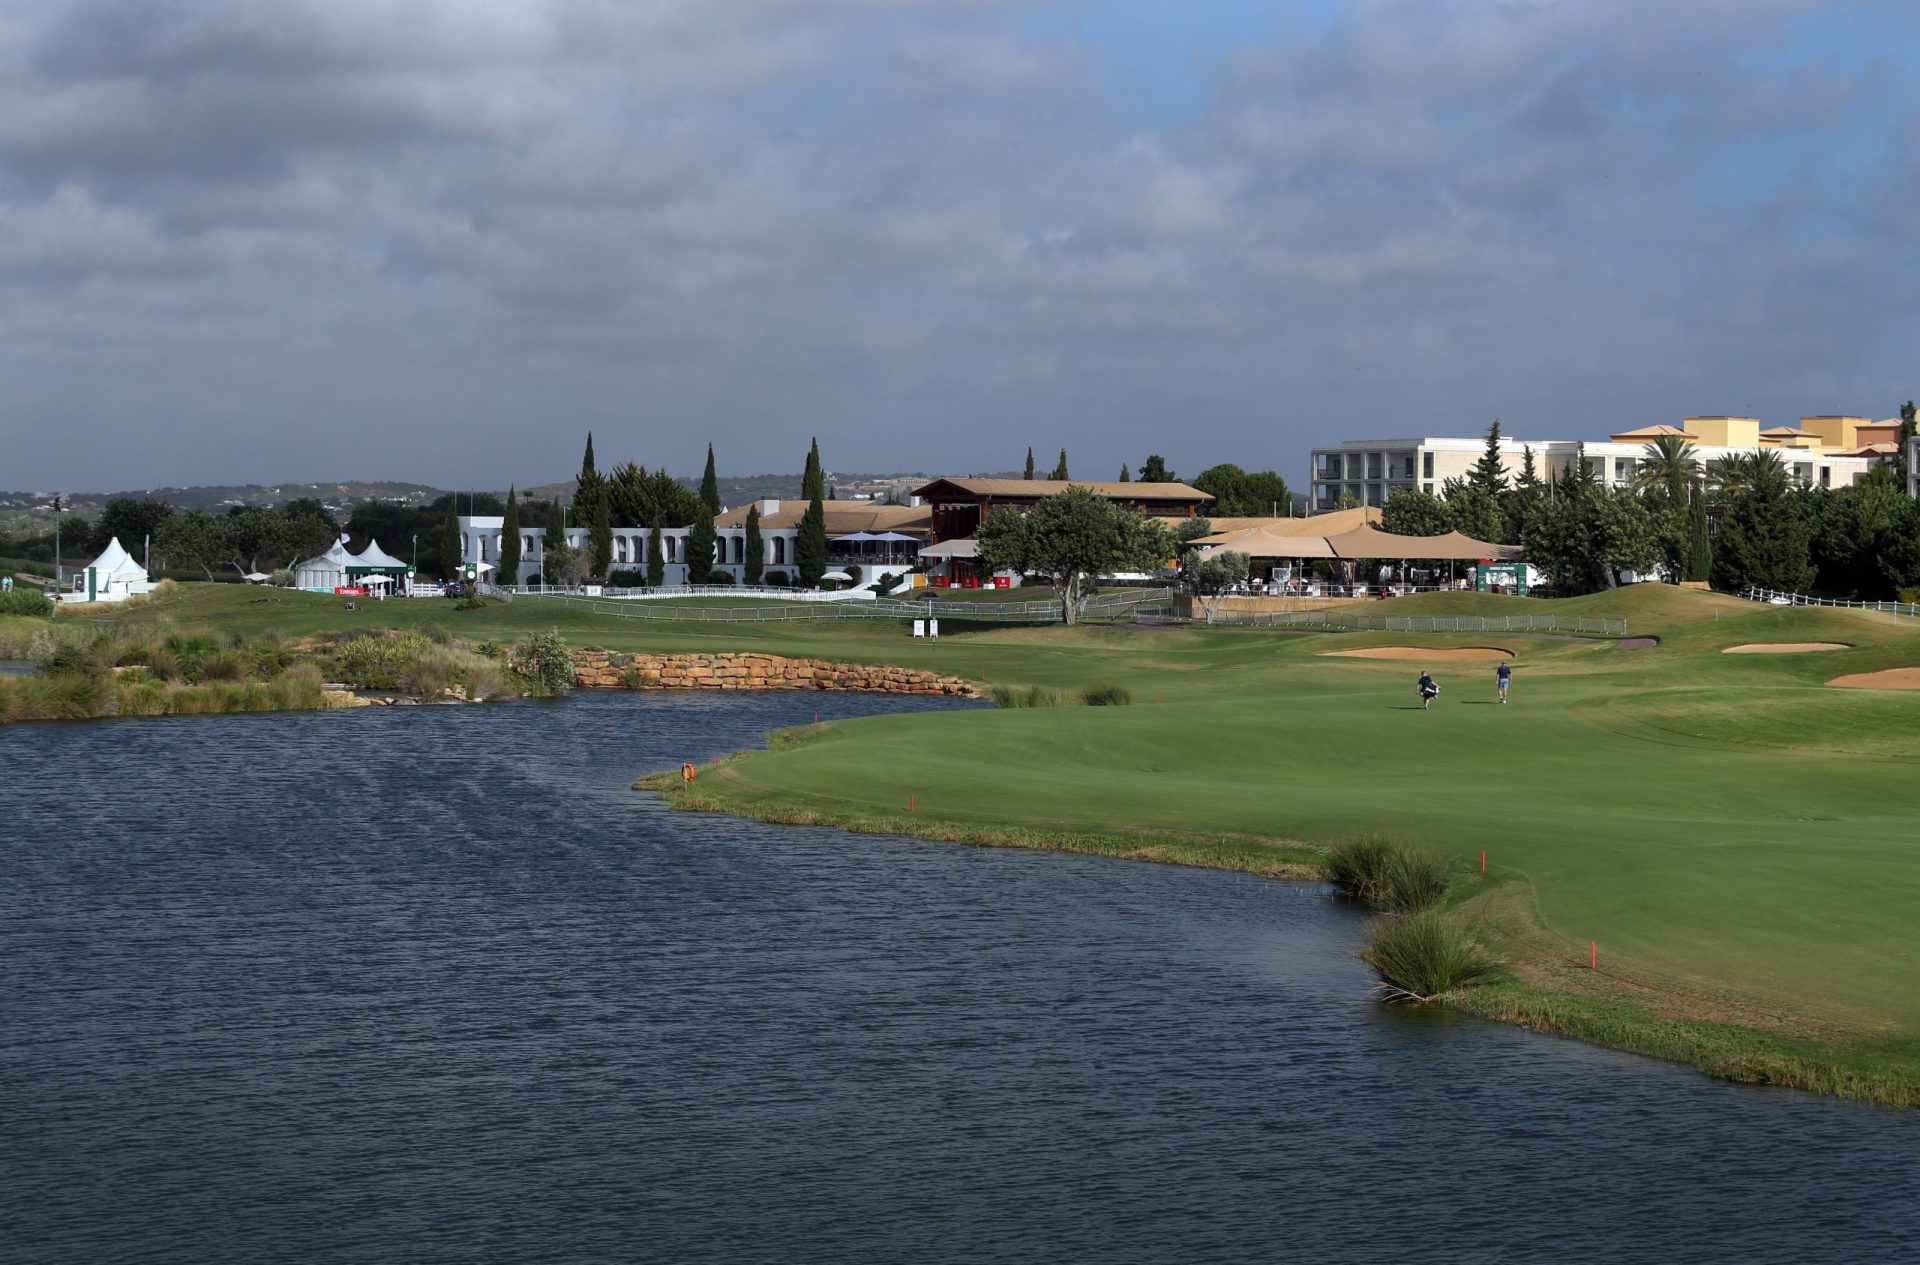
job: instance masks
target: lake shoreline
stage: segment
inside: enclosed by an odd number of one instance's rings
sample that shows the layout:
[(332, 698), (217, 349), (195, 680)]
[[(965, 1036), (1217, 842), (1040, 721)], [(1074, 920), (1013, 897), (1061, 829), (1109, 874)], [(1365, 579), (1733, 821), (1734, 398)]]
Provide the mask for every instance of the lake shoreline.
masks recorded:
[[(1440, 997), (1437, 1002), (1458, 1013), (1632, 1054), (1685, 1064), (1712, 1078), (1743, 1085), (1808, 1091), (1873, 1106), (1920, 1109), (1920, 1067), (1906, 1060), (1733, 1024), (1657, 1013), (1632, 1003), (1536, 986), (1504, 973), (1498, 980)], [(635, 779), (632, 790), (652, 793), (672, 810), (725, 815), (764, 823), (826, 827), (854, 834), (889, 835), (975, 847), (1044, 850), (1218, 870), (1294, 882), (1327, 882), (1323, 849), (1303, 843), (1220, 836), (1122, 835), (1009, 825), (959, 824), (912, 812), (837, 811), (779, 796), (745, 801), (711, 790), (732, 764), (763, 752), (745, 750), (714, 764), (697, 767), (693, 781), (670, 769)], [(768, 751), (808, 740), (806, 733), (787, 730), (768, 736)]]

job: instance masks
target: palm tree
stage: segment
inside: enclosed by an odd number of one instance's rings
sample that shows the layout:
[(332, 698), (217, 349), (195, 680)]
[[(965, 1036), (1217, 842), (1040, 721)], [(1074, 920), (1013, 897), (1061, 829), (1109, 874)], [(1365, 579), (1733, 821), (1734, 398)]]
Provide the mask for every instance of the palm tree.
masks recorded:
[(1712, 486), (1725, 498), (1734, 499), (1747, 492), (1757, 490), (1782, 490), (1789, 482), (1788, 471), (1780, 455), (1772, 451), (1750, 451), (1715, 459), (1708, 467), (1707, 477)]
[(1646, 454), (1637, 465), (1634, 478), (1634, 488), (1641, 492), (1663, 489), (1676, 491), (1699, 483), (1701, 476), (1701, 466), (1695, 445), (1680, 435), (1662, 435), (1649, 444)]
[(1735, 453), (1714, 459), (1707, 468), (1707, 479), (1716, 492), (1728, 499), (1736, 498), (1754, 485), (1754, 453)]

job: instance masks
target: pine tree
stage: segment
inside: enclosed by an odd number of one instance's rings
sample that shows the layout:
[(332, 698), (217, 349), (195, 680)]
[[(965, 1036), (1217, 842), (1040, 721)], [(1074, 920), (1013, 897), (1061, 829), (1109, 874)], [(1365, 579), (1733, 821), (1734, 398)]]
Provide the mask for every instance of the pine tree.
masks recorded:
[(1500, 446), (1500, 422), (1496, 417), (1491, 425), (1487, 437), (1485, 451), (1470, 470), (1467, 479), (1468, 484), (1496, 498), (1507, 489)]
[(665, 576), (665, 563), (662, 528), (657, 516), (648, 534), (646, 561), (646, 582), (650, 587), (657, 588), (664, 584)]
[(746, 518), (744, 546), (745, 550), (744, 583), (750, 586), (760, 586), (764, 577), (764, 543), (761, 530), (759, 508), (757, 504), (750, 507)]
[(1122, 464), (1118, 481), (1124, 483), (1131, 482), (1131, 474), (1127, 463)]
[(596, 496), (594, 500), (589, 532), (589, 561), (592, 574), (604, 578), (610, 567), (612, 556), (612, 534), (611, 511), (609, 501), (605, 496)]
[(1140, 474), (1140, 481), (1150, 483), (1170, 483), (1179, 481), (1177, 474), (1167, 466), (1163, 458), (1158, 454), (1150, 454), (1143, 464)]
[(458, 520), (458, 493), (450, 497), (441, 535), (441, 571), (443, 579), (453, 579), (463, 559), (463, 539)]
[(1028, 481), (1034, 481), (1036, 473), (1034, 455), (1030, 445), (1027, 450), (1023, 478)]
[(1071, 478), (1068, 469), (1068, 462), (1066, 449), (1061, 448), (1058, 463), (1049, 477), (1049, 481), (1067, 481)]
[(1540, 487), (1534, 452), (1530, 445), (1523, 446), (1523, 459), (1522, 468), (1515, 485), (1517, 489), (1532, 491)]
[(522, 556), (522, 537), (520, 516), (515, 487), (511, 485), (505, 508), (497, 583), (508, 586), (517, 585), (519, 581)]

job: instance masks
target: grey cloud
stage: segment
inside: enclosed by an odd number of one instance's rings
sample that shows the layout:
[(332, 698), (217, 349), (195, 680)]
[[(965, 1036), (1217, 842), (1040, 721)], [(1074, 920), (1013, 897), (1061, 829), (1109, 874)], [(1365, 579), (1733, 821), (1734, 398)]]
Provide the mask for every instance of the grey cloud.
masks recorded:
[[(65, 482), (99, 450), (137, 450), (121, 483), (355, 475), (371, 451), (398, 477), (494, 485), (563, 475), (588, 425), (606, 454), (691, 469), (710, 435), (728, 468), (788, 467), (815, 432), (835, 465), (988, 468), (1064, 443), (1087, 470), (1165, 450), (1186, 471), (1223, 458), (1301, 473), (1307, 445), (1331, 433), (1479, 427), (1496, 412), (1527, 433), (1580, 434), (1694, 411), (1885, 410), (1911, 390), (1885, 327), (1913, 297), (1912, 163), (1865, 171), (1822, 153), (1818, 140), (1847, 127), (1909, 155), (1917, 93), (1903, 78), (1815, 63), (1757, 73), (1752, 58), (1782, 53), (1797, 5), (1770, 0), (1469, 5), (1357, 2), (1324, 34), (1287, 33), (1220, 66), (1203, 108), (1149, 129), (1115, 119), (1087, 49), (1021, 34), (1007, 4), (943, 0), (674, 0), (668, 3), (341, 0), (287, 6), (210, 0), (163, 5), (39, 4), (0, 41), (0, 471), (0, 484)], [(1756, 153), (1770, 187), (1748, 193), (1710, 172)]]

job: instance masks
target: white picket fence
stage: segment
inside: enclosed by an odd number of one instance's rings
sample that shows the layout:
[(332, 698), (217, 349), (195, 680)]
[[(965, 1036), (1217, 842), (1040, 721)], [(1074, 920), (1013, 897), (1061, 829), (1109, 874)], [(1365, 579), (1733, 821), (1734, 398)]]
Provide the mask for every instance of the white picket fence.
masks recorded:
[(1208, 619), (1210, 625), (1236, 627), (1324, 629), (1331, 631), (1422, 632), (1443, 633), (1554, 632), (1601, 637), (1626, 637), (1629, 623), (1624, 619), (1567, 615), (1447, 616), (1374, 616), (1351, 613), (1345, 608), (1318, 610), (1238, 614), (1230, 611)]
[[(1059, 601), (972, 602), (951, 600), (904, 600), (889, 598), (831, 603), (796, 601), (791, 590), (769, 590), (764, 596), (777, 596), (785, 600), (723, 606), (665, 605), (604, 596), (594, 597), (574, 593), (520, 589), (500, 596), (551, 603), (621, 618), (670, 622), (788, 622), (827, 619), (956, 619), (1007, 622), (1059, 622), (1063, 617)], [(1103, 595), (1081, 604), (1077, 617), (1092, 620), (1110, 619), (1132, 614), (1146, 606), (1163, 606), (1170, 601), (1172, 591), (1162, 588)], [(716, 586), (711, 596), (758, 597), (763, 595), (736, 586)]]
[(1739, 596), (1747, 600), (1774, 605), (1813, 606), (1869, 610), (1908, 616), (1920, 617), (1920, 604), (1891, 601), (1859, 601), (1843, 599), (1822, 598), (1801, 594), (1751, 587), (1741, 590)]

